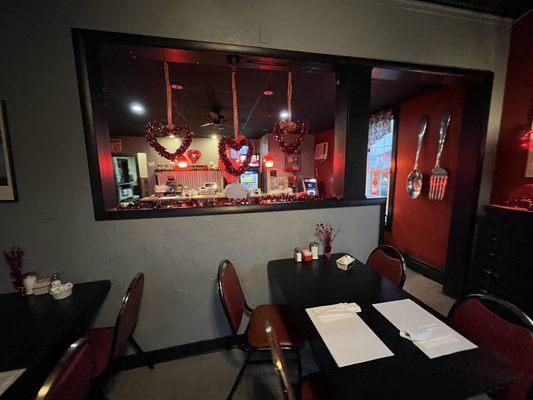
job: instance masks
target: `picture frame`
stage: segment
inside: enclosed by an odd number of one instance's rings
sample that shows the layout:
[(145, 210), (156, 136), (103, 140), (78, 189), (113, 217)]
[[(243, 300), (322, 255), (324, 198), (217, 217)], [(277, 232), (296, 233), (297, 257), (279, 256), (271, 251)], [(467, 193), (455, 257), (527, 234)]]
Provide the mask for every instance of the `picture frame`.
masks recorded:
[(18, 200), (14, 170), (13, 159), (9, 134), (7, 117), (6, 104), (4, 100), (0, 100), (0, 202), (17, 202)]

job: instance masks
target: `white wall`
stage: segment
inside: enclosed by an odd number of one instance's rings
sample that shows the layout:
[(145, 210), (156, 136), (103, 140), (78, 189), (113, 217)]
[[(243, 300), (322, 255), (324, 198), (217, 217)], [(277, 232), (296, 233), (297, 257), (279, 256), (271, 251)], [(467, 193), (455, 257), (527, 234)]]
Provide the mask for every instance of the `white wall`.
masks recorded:
[[(137, 336), (150, 349), (180, 344), (228, 334), (215, 291), (216, 264), (223, 256), (236, 259), (250, 302), (255, 304), (268, 298), (265, 266), (268, 259), (289, 256), (293, 246), (307, 242), (316, 222), (331, 222), (341, 227), (337, 251), (351, 251), (362, 259), (377, 242), (378, 212), (376, 207), (128, 221), (94, 222), (70, 30), (75, 27), (334, 54), (491, 70), (495, 73), (481, 202), (488, 200), (494, 152), (499, 126), (509, 34), (504, 28), (507, 21), (410, 1), (384, 0), (271, 0), (267, 1), (165, 0), (150, 2), (139, 0), (47, 1), (5, 0), (0, 3), (0, 97), (7, 100), (20, 202), (13, 204), (0, 204), (0, 250), (17, 243), (27, 251), (27, 267), (45, 273), (59, 271), (74, 281), (108, 278), (112, 280), (113, 289), (98, 319), (99, 324), (113, 322), (119, 299), (132, 275), (140, 269), (147, 273), (146, 295)], [(0, 290), (9, 290), (8, 270), (2, 266), (0, 270)]]

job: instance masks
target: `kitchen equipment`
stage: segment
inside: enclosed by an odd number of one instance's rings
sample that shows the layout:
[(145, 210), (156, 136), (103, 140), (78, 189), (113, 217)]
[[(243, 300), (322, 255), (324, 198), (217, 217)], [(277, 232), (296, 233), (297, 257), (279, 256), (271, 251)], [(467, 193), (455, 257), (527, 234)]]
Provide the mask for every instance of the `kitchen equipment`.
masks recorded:
[(432, 200), (443, 200), (448, 179), (448, 172), (439, 165), (443, 150), (447, 132), (451, 118), (451, 114), (450, 110), (445, 110), (441, 116), (441, 122), (439, 136), (438, 148), (435, 166), (431, 172), (430, 182), (429, 199)]
[(25, 273), (22, 277), (23, 281), (24, 291), (26, 295), (30, 295), (33, 294), (33, 287), (37, 282), (37, 274), (34, 272), (27, 272), (29, 273)]
[(421, 173), (418, 169), (418, 162), (420, 154), (424, 136), (426, 132), (428, 124), (428, 115), (423, 115), (421, 119), (418, 137), (418, 141), (413, 170), (410, 173), (407, 178), (406, 185), (408, 195), (412, 200), (418, 197), (421, 191), (423, 182), (423, 177)]

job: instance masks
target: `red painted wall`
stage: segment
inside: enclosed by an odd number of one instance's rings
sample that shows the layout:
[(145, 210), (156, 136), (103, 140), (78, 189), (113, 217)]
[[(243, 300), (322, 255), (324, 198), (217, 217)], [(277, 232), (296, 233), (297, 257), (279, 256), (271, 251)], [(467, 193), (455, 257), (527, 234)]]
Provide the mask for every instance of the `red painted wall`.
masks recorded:
[[(386, 241), (409, 255), (442, 270), (445, 268), (452, 203), (452, 191), (458, 171), (457, 158), (465, 89), (461, 87), (446, 87), (435, 91), (404, 103), (399, 110), (397, 138), (397, 167), (393, 205), (392, 230)], [(429, 177), (436, 158), (441, 113), (447, 108), (451, 109), (452, 116), (440, 165), (449, 172), (449, 180), (444, 201), (428, 201)], [(405, 187), (406, 179), (413, 167), (420, 121), (422, 114), (428, 114), (429, 122), (419, 160), (419, 170), (423, 173), (424, 180), (422, 192), (418, 198), (413, 200), (408, 197)]]
[[(511, 192), (528, 184), (533, 184), (533, 178), (525, 178), (525, 173), (527, 158), (527, 146), (522, 146), (527, 140), (524, 134), (530, 126), (533, 115), (533, 12), (529, 14), (513, 26), (508, 64), (500, 133), (497, 151), (497, 155), (492, 189), (491, 202), (504, 205)], [(530, 189), (530, 197), (533, 201), (533, 194)]]
[(328, 154), (326, 160), (317, 164), (316, 165), (316, 176), (321, 193), (329, 196), (333, 195), (334, 163), (333, 156), (334, 158), (334, 130), (332, 129), (314, 135), (315, 139), (315, 145), (319, 143), (326, 142), (328, 143)]

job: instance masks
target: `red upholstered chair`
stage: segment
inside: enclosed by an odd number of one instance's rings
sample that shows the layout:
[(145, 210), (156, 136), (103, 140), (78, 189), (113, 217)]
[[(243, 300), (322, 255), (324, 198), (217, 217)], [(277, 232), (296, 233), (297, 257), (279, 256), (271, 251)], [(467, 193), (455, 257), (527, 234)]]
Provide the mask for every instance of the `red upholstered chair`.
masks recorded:
[(330, 400), (334, 398), (333, 390), (322, 375), (319, 373), (306, 376), (302, 380), (297, 391), (292, 382), (289, 376), (287, 365), (279, 342), (277, 338), (277, 333), (269, 321), (265, 321), (265, 331), (268, 338), (271, 352), (273, 365), (278, 376), (283, 394), (286, 400)]
[(301, 370), (299, 354), (297, 350), (304, 344), (304, 336), (299, 330), (291, 308), (285, 305), (261, 305), (253, 309), (248, 306), (233, 264), (228, 260), (224, 260), (219, 264), (218, 273), (218, 290), (225, 313), (233, 335), (237, 336), (240, 328), (243, 316), (246, 312), (250, 317), (244, 336), (246, 341), (239, 347), (247, 353), (244, 363), (231, 389), (228, 399), (231, 399), (239, 383), (245, 369), (248, 364), (261, 362), (251, 360), (252, 355), (258, 351), (268, 351), (271, 347), (264, 327), (267, 320), (275, 327), (282, 349), (294, 351), (298, 364), (298, 370)]
[[(144, 273), (138, 273), (132, 281), (122, 301), (121, 307), (114, 327), (99, 328), (93, 329), (87, 332), (86, 336), (91, 339), (95, 349), (95, 377), (100, 375), (109, 368), (116, 357), (122, 354), (128, 341), (133, 346), (138, 353), (145, 354), (137, 342), (133, 339), (132, 335), (136, 325), (141, 305), (144, 285)], [(146, 363), (152, 369), (153, 365)]]
[(366, 263), (369, 266), (382, 276), (390, 280), (400, 287), (403, 287), (406, 277), (406, 262), (401, 252), (392, 246), (386, 245), (382, 245), (373, 250), (369, 256)]
[(85, 399), (89, 389), (94, 366), (93, 361), (93, 349), (92, 345), (88, 339), (82, 338), (73, 343), (64, 354), (56, 366), (48, 377), (39, 391), (36, 400), (81, 400)]
[(515, 306), (503, 300), (490, 296), (479, 294), (467, 296), (454, 304), (448, 316), (449, 324), (470, 340), (478, 345), (492, 348), (508, 358), (522, 374), (522, 378), (497, 392), (489, 393), (491, 398), (496, 399), (516, 400), (533, 398), (533, 321), (524, 313)]

